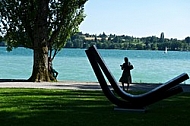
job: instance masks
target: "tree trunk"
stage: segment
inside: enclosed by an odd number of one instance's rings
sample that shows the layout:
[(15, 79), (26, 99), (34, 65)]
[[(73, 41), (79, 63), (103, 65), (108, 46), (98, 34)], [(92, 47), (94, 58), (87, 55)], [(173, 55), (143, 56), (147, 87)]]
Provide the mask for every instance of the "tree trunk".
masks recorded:
[(33, 42), (33, 50), (34, 54), (33, 63), (33, 71), (31, 77), (27, 80), (35, 82), (47, 81), (50, 81), (50, 78), (48, 70), (48, 33), (48, 25), (47, 21), (48, 15), (48, 5), (49, 1), (47, 0), (41, 0), (37, 2), (38, 6), (37, 11), (37, 16), (35, 20), (34, 26), (34, 30), (33, 37), (34, 35)]
[(50, 81), (48, 69), (48, 49), (47, 47), (44, 47), (40, 48), (34, 49), (34, 54), (33, 58), (34, 56), (33, 62), (34, 60), (33, 65), (33, 71), (31, 77), (30, 76), (29, 81), (36, 82), (46, 81)]

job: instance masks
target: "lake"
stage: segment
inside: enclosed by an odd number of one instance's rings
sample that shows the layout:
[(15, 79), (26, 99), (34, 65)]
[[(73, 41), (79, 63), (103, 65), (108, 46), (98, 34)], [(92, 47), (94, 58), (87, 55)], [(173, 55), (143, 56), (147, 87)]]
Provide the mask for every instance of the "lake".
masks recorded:
[[(131, 71), (133, 82), (138, 83), (163, 83), (177, 76), (182, 73), (190, 73), (190, 52), (180, 51), (168, 51), (168, 53), (164, 53), (164, 51), (137, 50), (112, 50), (98, 49), (99, 52), (103, 58), (116, 80), (119, 80), (122, 72), (119, 66), (124, 62), (123, 57), (128, 57), (132, 65), (133, 63), (134, 69)], [(97, 80), (92, 69), (88, 60), (85, 53), (85, 49), (72, 49), (64, 48), (55, 58), (53, 64), (54, 68), (59, 72), (58, 80), (63, 81), (70, 81), (91, 82), (97, 82)], [(21, 47), (17, 48), (10, 52), (7, 52), (5, 47), (0, 47), (0, 79), (26, 79), (30, 77), (32, 71), (33, 59), (33, 50), (27, 49)], [(190, 80), (183, 82), (186, 84), (190, 84)]]

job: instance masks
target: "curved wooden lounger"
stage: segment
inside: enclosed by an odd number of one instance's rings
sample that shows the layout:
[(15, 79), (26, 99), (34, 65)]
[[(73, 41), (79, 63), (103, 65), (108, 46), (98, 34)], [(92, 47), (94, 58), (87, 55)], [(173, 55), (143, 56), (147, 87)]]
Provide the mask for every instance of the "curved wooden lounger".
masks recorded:
[[(133, 95), (122, 90), (115, 80), (113, 76), (107, 67), (97, 50), (95, 46), (91, 46), (87, 51), (86, 49), (86, 53), (93, 69), (100, 84), (104, 93), (109, 100), (113, 103), (120, 107), (127, 108), (142, 108), (153, 103), (163, 99), (174, 95), (179, 93), (183, 91), (181, 87), (179, 86), (175, 86), (178, 85), (185, 80), (189, 78), (187, 74), (185, 73), (184, 73), (160, 86), (146, 93), (138, 95)], [(102, 70), (109, 81), (114, 90), (123, 100), (118, 99), (110, 90), (106, 82), (103, 73), (102, 75)]]

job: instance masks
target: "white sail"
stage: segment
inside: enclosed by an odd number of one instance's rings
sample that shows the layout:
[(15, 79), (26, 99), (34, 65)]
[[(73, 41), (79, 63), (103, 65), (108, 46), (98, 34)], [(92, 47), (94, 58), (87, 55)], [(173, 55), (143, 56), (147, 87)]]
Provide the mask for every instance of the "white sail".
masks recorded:
[(167, 53), (167, 47), (165, 47), (165, 49), (164, 53)]

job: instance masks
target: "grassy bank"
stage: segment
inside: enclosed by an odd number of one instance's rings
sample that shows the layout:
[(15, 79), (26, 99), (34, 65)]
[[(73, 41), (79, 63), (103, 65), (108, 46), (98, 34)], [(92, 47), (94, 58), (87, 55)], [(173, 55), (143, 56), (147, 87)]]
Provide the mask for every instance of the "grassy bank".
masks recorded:
[(113, 110), (114, 106), (108, 101), (101, 91), (86, 91), (64, 90), (35, 89), (0, 89), (0, 125), (3, 126), (67, 126), (123, 126), (136, 126), (134, 125), (143, 126), (158, 126), (163, 125), (176, 126), (180, 125), (185, 126), (189, 125), (190, 107), (190, 93), (182, 93), (173, 97), (163, 100), (152, 105), (147, 108), (148, 111), (145, 113), (136, 113), (115, 111)]

